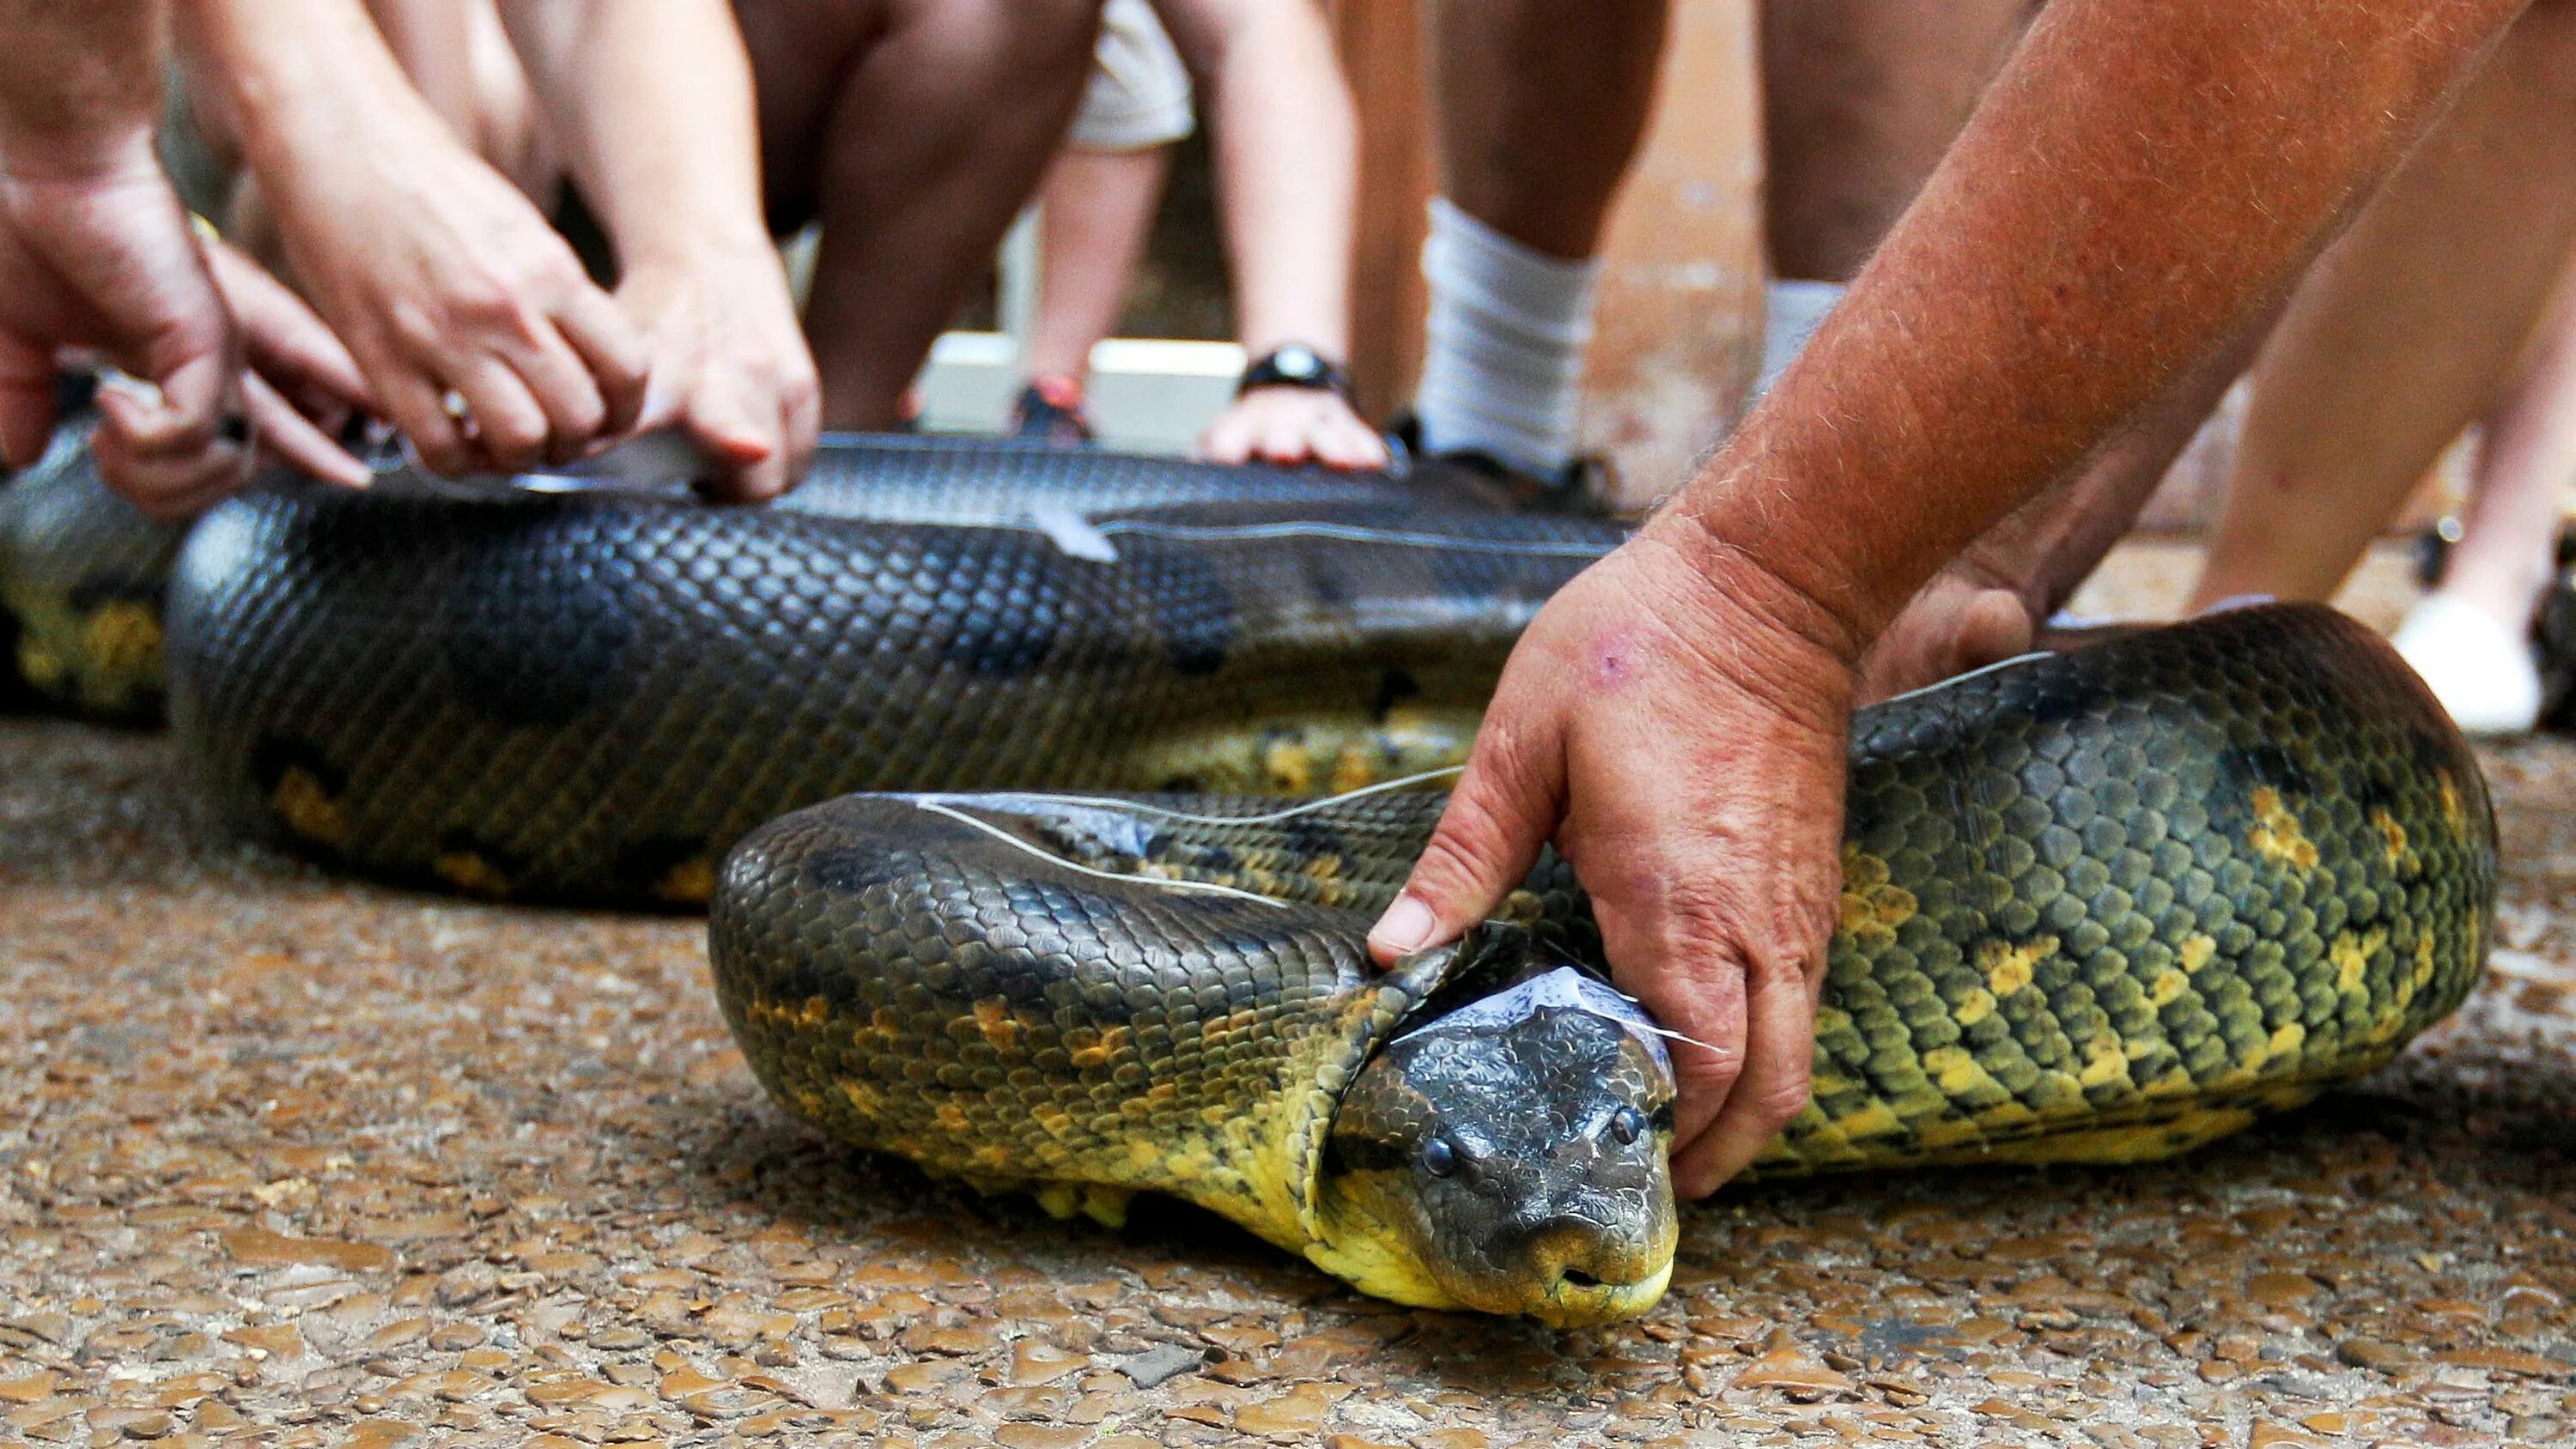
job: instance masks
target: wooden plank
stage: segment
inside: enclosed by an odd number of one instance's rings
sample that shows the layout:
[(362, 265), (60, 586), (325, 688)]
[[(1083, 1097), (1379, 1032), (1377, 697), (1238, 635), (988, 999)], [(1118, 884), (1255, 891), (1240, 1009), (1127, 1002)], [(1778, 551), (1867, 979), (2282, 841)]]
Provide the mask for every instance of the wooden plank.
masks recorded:
[(1764, 272), (1761, 231), (1762, 152), (1754, 0), (1675, 0), (1656, 111), (1610, 222), (1583, 404), (1582, 434), (1586, 449), (1608, 453), (1618, 470), (1623, 504), (1640, 507), (1681, 484), (1740, 412), (1760, 358)]

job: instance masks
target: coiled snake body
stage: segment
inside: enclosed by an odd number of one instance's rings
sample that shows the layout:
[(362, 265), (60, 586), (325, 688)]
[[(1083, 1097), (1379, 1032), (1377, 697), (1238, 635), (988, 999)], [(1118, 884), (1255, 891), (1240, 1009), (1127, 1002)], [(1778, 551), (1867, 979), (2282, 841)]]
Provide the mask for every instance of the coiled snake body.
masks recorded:
[[(1644, 1311), (1670, 1274), (1669, 1087), (1649, 1035), (1558, 996), (1497, 1016), (1561, 961), (1601, 965), (1579, 890), (1551, 857), (1503, 922), (1383, 977), (1364, 970), (1362, 934), (1430, 830), (1438, 798), (1395, 791), (1324, 804), (1192, 794), (1102, 798), (1063, 791), (1340, 790), (1453, 762), (1514, 636), (1550, 591), (1619, 536), (1611, 527), (1422, 506), (1391, 488), (1134, 461), (897, 445), (843, 447), (801, 507), (740, 514), (615, 498), (483, 505), (275, 490), (219, 508), (186, 541), (168, 599), (171, 705), (190, 775), (242, 825), (376, 873), (513, 897), (713, 903), (711, 946), (721, 1004), (761, 1082), (795, 1115), (943, 1173), (1113, 1219), (1134, 1189), (1189, 1197), (1380, 1295), (1578, 1323)], [(2377, 1065), (2463, 997), (2483, 960), (2495, 878), (2492, 821), (2475, 760), (2408, 670), (2368, 631), (2321, 608), (2250, 609), (2005, 666), (1863, 712), (1853, 738), (1842, 904), (1817, 1031), (1814, 1101), (1758, 1165), (1778, 1173), (1967, 1161), (2124, 1160), (2178, 1152)], [(0, 493), (0, 560), (27, 586), (5, 519), (42, 476)], [(831, 797), (863, 790), (1019, 792)]]

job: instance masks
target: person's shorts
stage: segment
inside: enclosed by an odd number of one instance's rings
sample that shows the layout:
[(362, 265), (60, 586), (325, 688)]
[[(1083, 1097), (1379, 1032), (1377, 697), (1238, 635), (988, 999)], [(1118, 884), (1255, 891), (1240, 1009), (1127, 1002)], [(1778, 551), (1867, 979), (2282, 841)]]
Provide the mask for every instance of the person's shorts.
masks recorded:
[(1067, 139), (1072, 146), (1101, 151), (1141, 150), (1175, 143), (1189, 135), (1194, 127), (1192, 86), (1188, 72), (1148, 0), (1106, 0), (1096, 51), (1096, 65)]

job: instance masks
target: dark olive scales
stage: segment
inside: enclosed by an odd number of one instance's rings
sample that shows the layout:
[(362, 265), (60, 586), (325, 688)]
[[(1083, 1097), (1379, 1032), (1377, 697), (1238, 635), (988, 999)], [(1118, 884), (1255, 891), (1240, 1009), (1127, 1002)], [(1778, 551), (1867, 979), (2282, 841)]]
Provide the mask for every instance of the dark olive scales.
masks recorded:
[(13, 674), (43, 700), (87, 717), (123, 724), (153, 723), (161, 716), (164, 689), (162, 607), (169, 571), (186, 535), (184, 526), (151, 523), (99, 482), (85, 443), (91, 427), (85, 422), (63, 430), (42, 461), (0, 484), (0, 678)]
[[(1432, 829), (1438, 798), (1386, 793), (1286, 816), (1287, 802), (1167, 797), (1128, 801), (1023, 795), (850, 798), (798, 813), (755, 834), (726, 863), (711, 928), (718, 992), (755, 1071), (783, 1105), (838, 1135), (989, 1186), (1037, 1186), (1054, 1206), (1112, 1213), (1125, 1191), (1155, 1188), (1200, 1202), (1374, 1291), (1416, 1303), (1521, 1311), (1563, 1323), (1644, 1311), (1670, 1273), (1671, 1204), (1653, 1131), (1642, 1159), (1604, 1146), (1664, 1106), (1635, 1039), (1595, 1017), (1384, 1046), (1454, 963), (1444, 953), (1383, 977), (1364, 969), (1364, 933)], [(2180, 1152), (2379, 1064), (2464, 997), (2483, 962), (2494, 898), (2495, 836), (2482, 777), (2456, 731), (2382, 640), (2324, 608), (2276, 607), (2236, 612), (1994, 670), (1865, 711), (1854, 722), (1842, 902), (1818, 1021), (1814, 1100), (1759, 1161), (1764, 1174), (1971, 1161), (2125, 1161)], [(1513, 906), (1540, 947), (1598, 963), (1580, 892), (1551, 856)], [(1463, 1149), (1509, 1143), (1507, 1167), (1474, 1193), (1457, 1186)]]
[[(1331, 790), (1414, 773), (1461, 758), (1510, 644), (1552, 590), (1623, 536), (1615, 527), (1428, 506), (1395, 484), (1102, 457), (1070, 464), (1022, 450), (842, 444), (790, 506), (733, 511), (607, 497), (476, 504), (282, 488), (226, 504), (198, 524), (174, 576), (169, 622), (174, 717), (190, 771), (238, 823), (335, 861), (379, 874), (512, 899), (702, 904), (722, 850), (765, 819), (851, 790), (1037, 786)], [(1159, 482), (1180, 501), (1139, 505)]]

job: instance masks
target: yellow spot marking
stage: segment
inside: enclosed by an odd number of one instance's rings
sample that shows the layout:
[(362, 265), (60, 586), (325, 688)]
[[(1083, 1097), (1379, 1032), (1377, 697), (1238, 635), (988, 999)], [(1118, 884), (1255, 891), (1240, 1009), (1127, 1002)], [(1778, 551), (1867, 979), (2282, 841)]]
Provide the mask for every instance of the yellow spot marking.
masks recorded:
[(1922, 1055), (1922, 1067), (1941, 1091), (1954, 1097), (1971, 1090), (1987, 1079), (1987, 1075), (1971, 1054), (1962, 1048), (1953, 1046), (1937, 1048)]
[(1995, 997), (1983, 988), (1973, 988), (1953, 1010), (1953, 1020), (1962, 1027), (1972, 1027), (1984, 1021), (1992, 1015), (1996, 1007)]
[(1131, 1029), (1124, 1024), (1105, 1029), (1081, 1028), (1067, 1037), (1072, 1065), (1082, 1070), (1108, 1066), (1126, 1046)]
[(1968, 1118), (1949, 1118), (1922, 1123), (1916, 1128), (1915, 1139), (1922, 1148), (1935, 1149), (1951, 1147), (1981, 1140), (1983, 1135), (1976, 1123)]
[(881, 1113), (884, 1104), (881, 1094), (872, 1086), (852, 1079), (842, 1078), (836, 1083), (854, 1111), (863, 1117), (873, 1119)]
[(509, 895), (510, 883), (506, 876), (476, 851), (453, 851), (439, 855), (434, 863), (434, 870), (439, 877), (461, 892), (492, 898), (500, 898)]
[(2413, 985), (2419, 987), (2430, 981), (2435, 969), (2435, 954), (2432, 936), (2429, 931), (2419, 934), (2416, 952), (2416, 968)]
[(705, 856), (695, 856), (673, 867), (653, 884), (652, 893), (658, 899), (675, 904), (704, 904), (710, 900), (715, 882), (715, 873), (713, 863)]
[(106, 677), (123, 679), (157, 671), (163, 648), (161, 623), (150, 608), (138, 602), (122, 601), (102, 605), (83, 619), (82, 648), (93, 669)]
[(2187, 1070), (2178, 1065), (2171, 1068), (2163, 1075), (2143, 1087), (2143, 1095), (2151, 1099), (2183, 1097), (2194, 1095), (2200, 1089)]
[(2266, 786), (2253, 790), (2250, 803), (2256, 819), (2248, 829), (2248, 842), (2259, 855), (2276, 865), (2303, 871), (2314, 869), (2319, 859), (2317, 850), (2305, 835), (2295, 813), (2288, 808), (2277, 790)]
[(988, 1044), (998, 1052), (1009, 1052), (1016, 1047), (1020, 1024), (1012, 1017), (1008, 1001), (1004, 998), (987, 998), (974, 1003), (972, 1009), (975, 1025)]
[(2293, 1021), (2284, 1024), (2273, 1033), (2267, 1045), (2266, 1058), (2287, 1056), (2297, 1053), (2304, 1044), (2306, 1029), (2302, 1023)]
[(2185, 971), (2196, 974), (2215, 958), (2217, 947), (2215, 939), (2203, 933), (2195, 933), (2183, 939), (2179, 951), (2179, 957)]
[(2090, 1045), (2088, 1062), (2076, 1078), (2081, 1086), (2088, 1088), (2102, 1087), (2127, 1079), (2128, 1060), (2124, 1046), (2116, 1037), (2098, 1038)]
[(2370, 957), (2386, 944), (2385, 928), (2376, 928), (2365, 937), (2358, 937), (2348, 931), (2339, 934), (2329, 947), (2329, 959), (2337, 969), (2337, 988), (2340, 993), (2350, 994), (2361, 990)]
[(2058, 950), (2059, 938), (2050, 934), (2019, 947), (2013, 947), (1999, 941), (1987, 943), (1980, 951), (1980, 965), (1987, 973), (1989, 989), (1998, 1000), (2031, 986), (2035, 966)]
[(1313, 756), (1310, 750), (1301, 742), (1278, 742), (1265, 750), (1261, 767), (1274, 786), (1284, 793), (1299, 794), (1311, 793), (1315, 773)]
[(762, 1000), (754, 1000), (746, 1007), (746, 1014), (755, 1021), (783, 1023), (796, 1028), (811, 1028), (823, 1024), (830, 1016), (829, 1002), (823, 996), (815, 995), (793, 1004)]
[(2152, 983), (2149, 992), (2149, 1000), (2152, 1006), (2161, 1008), (2180, 998), (2188, 988), (2189, 978), (2186, 972), (2168, 967)]
[(1336, 759), (1331, 788), (1332, 793), (1347, 793), (1378, 782), (1379, 774), (1372, 766), (1364, 749), (1356, 743), (1345, 748)]
[(1891, 939), (1894, 930), (1918, 914), (1919, 902), (1909, 890), (1890, 884), (1890, 869), (1883, 859), (1847, 843), (1842, 851), (1843, 883), (1840, 898), (1840, 921), (1843, 930), (1875, 945)]
[(2393, 871), (2399, 869), (2408, 845), (2408, 836), (2404, 828), (2385, 807), (2374, 807), (2370, 815), (2370, 822), (2381, 838), (2388, 866)]
[(2446, 821), (2456, 833), (2462, 826), (2464, 817), (2457, 785), (2448, 769), (2436, 769), (2436, 781), (2440, 796), (2441, 807)]
[(936, 1109), (935, 1116), (942, 1130), (953, 1133), (966, 1133), (972, 1124), (966, 1113), (953, 1102), (943, 1102)]
[(342, 846), (349, 830), (343, 809), (319, 779), (300, 765), (285, 768), (272, 796), (272, 804), (289, 830), (306, 840), (332, 847)]
[(1867, 1105), (1843, 1118), (1835, 1124), (1846, 1137), (1853, 1139), (1867, 1139), (1897, 1134), (1903, 1130), (1902, 1124), (1890, 1107), (1883, 1101), (1872, 1101)]
[(17, 653), (18, 666), (22, 675), (40, 690), (50, 693), (58, 692), (69, 672), (66, 662), (59, 654), (33, 636), (21, 637)]

